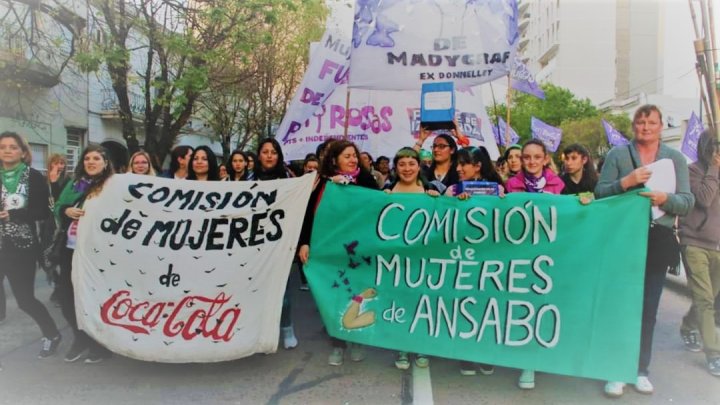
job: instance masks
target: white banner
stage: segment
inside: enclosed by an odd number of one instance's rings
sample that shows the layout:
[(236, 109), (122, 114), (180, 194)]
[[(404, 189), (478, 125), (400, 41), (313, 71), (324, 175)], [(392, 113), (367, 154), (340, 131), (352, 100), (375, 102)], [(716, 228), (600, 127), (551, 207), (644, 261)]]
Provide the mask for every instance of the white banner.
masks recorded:
[(84, 217), (79, 222), (78, 245), (73, 258), (73, 278), (78, 325), (99, 342), (114, 352), (140, 360), (176, 363), (225, 361), (276, 350), (283, 295), (314, 177), (309, 175), (294, 179), (260, 182), (210, 182), (182, 181), (128, 174), (111, 176), (98, 197), (86, 200)]
[(456, 88), (468, 87), (493, 80), (505, 75), (512, 70), (515, 51), (519, 36), (517, 28), (518, 13), (516, 0), (493, 0), (477, 1), (455, 0), (389, 0), (381, 1), (357, 0), (355, 6), (349, 85), (353, 88), (380, 89), (420, 89), (422, 83), (453, 81)]
[[(366, 151), (376, 158), (382, 154), (391, 158), (401, 147), (413, 145), (417, 141), (420, 119), (420, 91), (383, 91), (352, 89), (350, 100), (350, 112), (348, 130), (348, 139), (356, 143), (361, 151)], [(283, 143), (283, 150), (286, 160), (303, 159), (307, 153), (314, 153), (318, 145), (328, 138), (342, 139), (344, 134), (346, 96), (347, 86), (340, 86), (330, 98)], [(487, 115), (479, 87), (463, 91), (456, 91), (456, 118), (464, 134), (469, 137), (473, 146), (485, 145), (491, 157), (496, 158), (499, 154), (492, 130), (492, 124)], [(424, 148), (429, 150), (432, 143), (432, 137), (426, 141)]]

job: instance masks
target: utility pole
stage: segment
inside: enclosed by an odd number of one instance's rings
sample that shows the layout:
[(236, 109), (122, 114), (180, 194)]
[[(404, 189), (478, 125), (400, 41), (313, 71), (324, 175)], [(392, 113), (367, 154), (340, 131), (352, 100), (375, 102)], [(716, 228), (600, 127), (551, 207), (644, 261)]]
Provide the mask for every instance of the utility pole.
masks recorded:
[[(701, 96), (706, 107), (710, 121), (710, 125), (716, 130), (716, 135), (720, 141), (720, 133), (718, 126), (720, 118), (720, 102), (718, 93), (716, 72), (717, 54), (714, 31), (713, 4), (713, 0), (688, 0), (694, 27), (696, 38), (694, 42), (694, 47), (696, 55), (698, 74), (701, 84)], [(698, 21), (695, 5), (700, 6), (700, 21)], [(702, 88), (704, 84), (706, 90), (703, 95)], [(708, 96), (709, 100), (705, 98), (705, 94)]]

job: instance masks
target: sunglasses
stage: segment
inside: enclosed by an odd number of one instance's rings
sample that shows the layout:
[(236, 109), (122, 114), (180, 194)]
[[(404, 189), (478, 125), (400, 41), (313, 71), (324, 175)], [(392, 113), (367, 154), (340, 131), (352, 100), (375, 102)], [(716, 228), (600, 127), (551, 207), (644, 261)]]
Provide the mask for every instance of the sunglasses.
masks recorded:
[(442, 150), (450, 147), (450, 145), (448, 144), (433, 144), (432, 147), (432, 149), (438, 149)]

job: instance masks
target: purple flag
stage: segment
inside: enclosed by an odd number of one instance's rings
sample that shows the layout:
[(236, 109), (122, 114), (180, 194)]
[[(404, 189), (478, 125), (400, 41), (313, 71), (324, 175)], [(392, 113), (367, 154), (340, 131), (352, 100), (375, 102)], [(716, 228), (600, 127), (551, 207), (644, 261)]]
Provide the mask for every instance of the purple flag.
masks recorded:
[(544, 91), (539, 87), (532, 74), (530, 73), (525, 64), (520, 61), (520, 59), (516, 58), (513, 69), (511, 73), (511, 87), (516, 90), (532, 95), (540, 99), (545, 99)]
[(533, 139), (538, 139), (544, 143), (550, 152), (556, 152), (559, 146), (562, 136), (562, 129), (551, 126), (532, 116), (531, 121), (531, 130)]
[(697, 144), (700, 136), (704, 129), (702, 122), (693, 111), (688, 122), (687, 128), (682, 142), (681, 151), (694, 162), (697, 161)]
[(503, 146), (508, 146), (517, 143), (520, 139), (519, 135), (510, 127), (510, 137), (509, 144), (507, 143), (506, 134), (506, 129), (507, 125), (505, 121), (500, 117), (498, 117), (498, 124), (493, 126), (493, 132), (495, 136), (498, 145)]
[(606, 120), (602, 119), (602, 123), (609, 143), (612, 146), (621, 146), (626, 145), (630, 143), (628, 139), (626, 138), (609, 123)]

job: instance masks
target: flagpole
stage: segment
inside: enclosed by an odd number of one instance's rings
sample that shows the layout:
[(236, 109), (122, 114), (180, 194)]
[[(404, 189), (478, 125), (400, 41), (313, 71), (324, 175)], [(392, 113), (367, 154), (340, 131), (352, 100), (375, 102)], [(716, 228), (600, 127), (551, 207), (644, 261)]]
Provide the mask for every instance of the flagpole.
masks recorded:
[[(492, 82), (489, 82), (489, 84), (493, 101), (494, 111), (494, 115), (496, 118), (496, 123), (495, 125), (498, 133), (498, 137), (499, 139), (500, 130), (500, 126), (496, 99), (494, 94), (494, 90), (492, 84)], [(504, 147), (507, 147), (507, 143), (506, 146)]]
[(350, 95), (351, 91), (348, 85), (346, 88), (346, 97), (345, 110), (344, 131), (343, 138), (346, 142), (348, 139), (348, 131), (350, 115)]
[(511, 83), (511, 76), (509, 73), (507, 76), (508, 82), (506, 98), (506, 132), (505, 130), (506, 146), (510, 146), (510, 131), (511, 107), (510, 108), (511, 101), (512, 90)]

